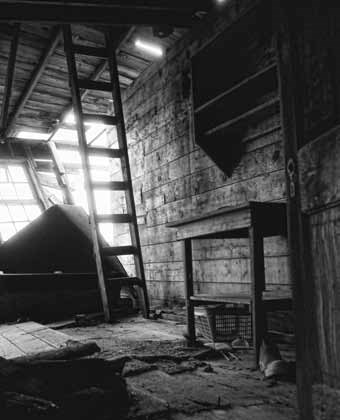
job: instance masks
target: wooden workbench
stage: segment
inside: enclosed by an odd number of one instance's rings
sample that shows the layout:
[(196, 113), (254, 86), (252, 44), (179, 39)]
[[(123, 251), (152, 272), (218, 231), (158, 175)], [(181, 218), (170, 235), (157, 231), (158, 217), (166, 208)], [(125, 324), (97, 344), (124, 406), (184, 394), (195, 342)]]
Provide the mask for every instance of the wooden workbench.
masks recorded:
[[(253, 340), (255, 351), (255, 362), (258, 366), (259, 351), (262, 340), (265, 334), (266, 324), (265, 311), (274, 308), (282, 309), (291, 306), (291, 300), (288, 296), (265, 295), (265, 276), (263, 238), (269, 236), (286, 235), (286, 205), (279, 203), (268, 203), (250, 202), (238, 207), (224, 207), (214, 212), (168, 224), (167, 227), (177, 228), (177, 239), (183, 242), (183, 258), (185, 269), (185, 294), (187, 313), (187, 335), (190, 342), (194, 342), (196, 338), (195, 329), (194, 306), (211, 303), (245, 303), (251, 305), (253, 336)], [(242, 238), (249, 237), (251, 268), (251, 294), (215, 296), (203, 295), (194, 295), (193, 267), (192, 254), (192, 241), (196, 239), (211, 239)]]

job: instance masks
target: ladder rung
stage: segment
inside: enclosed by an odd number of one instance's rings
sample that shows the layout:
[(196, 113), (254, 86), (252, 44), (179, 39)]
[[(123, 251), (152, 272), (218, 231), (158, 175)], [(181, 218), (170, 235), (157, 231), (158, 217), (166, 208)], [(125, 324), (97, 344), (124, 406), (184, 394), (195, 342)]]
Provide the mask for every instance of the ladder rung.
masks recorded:
[(99, 114), (93, 114), (83, 113), (83, 119), (85, 123), (101, 123), (105, 125), (115, 126), (117, 123), (117, 119), (115, 116)]
[(110, 181), (106, 182), (92, 182), (91, 185), (94, 190), (104, 190), (119, 191), (123, 191), (128, 189), (128, 183), (123, 181)]
[(120, 286), (130, 286), (135, 285), (142, 286), (143, 284), (142, 280), (140, 278), (134, 277), (120, 277), (118, 278), (110, 277), (108, 280), (111, 284), (117, 282), (121, 283), (120, 284)]
[(108, 148), (92, 147), (88, 147), (87, 150), (90, 155), (94, 155), (99, 156), (114, 158), (121, 158), (124, 154), (122, 149), (112, 149)]
[(78, 83), (80, 89), (91, 90), (96, 90), (103, 91), (112, 92), (112, 86), (110, 83), (98, 81), (80, 79), (79, 78)]
[(137, 254), (137, 248), (133, 246), (119, 246), (115, 247), (104, 247), (102, 251), (105, 256), (111, 256), (128, 255), (132, 255)]
[(131, 215), (127, 214), (104, 214), (102, 215), (96, 215), (96, 219), (97, 223), (130, 223), (132, 222), (132, 218)]
[(107, 48), (94, 47), (83, 45), (77, 44), (73, 44), (73, 49), (74, 53), (96, 57), (101, 58), (108, 58)]

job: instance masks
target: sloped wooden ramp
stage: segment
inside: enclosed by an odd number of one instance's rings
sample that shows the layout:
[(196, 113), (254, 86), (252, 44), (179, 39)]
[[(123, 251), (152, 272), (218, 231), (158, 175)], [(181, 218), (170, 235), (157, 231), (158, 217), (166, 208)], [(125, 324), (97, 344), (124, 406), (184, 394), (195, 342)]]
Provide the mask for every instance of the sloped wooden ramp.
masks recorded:
[(77, 344), (71, 337), (63, 333), (51, 329), (41, 324), (34, 322), (26, 322), (9, 325), (0, 325), (0, 357), (8, 359), (12, 359), (23, 356), (32, 355), (43, 352), (56, 350), (68, 347), (70, 343)]

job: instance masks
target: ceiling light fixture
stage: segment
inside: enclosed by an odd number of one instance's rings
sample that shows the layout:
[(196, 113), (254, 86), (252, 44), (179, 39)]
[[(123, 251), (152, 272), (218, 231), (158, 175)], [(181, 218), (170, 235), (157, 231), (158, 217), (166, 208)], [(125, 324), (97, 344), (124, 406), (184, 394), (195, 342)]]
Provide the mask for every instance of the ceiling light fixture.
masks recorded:
[(135, 44), (135, 46), (139, 49), (144, 51), (156, 57), (162, 57), (163, 55), (163, 49), (158, 45), (148, 42), (140, 40), (141, 39), (136, 39)]

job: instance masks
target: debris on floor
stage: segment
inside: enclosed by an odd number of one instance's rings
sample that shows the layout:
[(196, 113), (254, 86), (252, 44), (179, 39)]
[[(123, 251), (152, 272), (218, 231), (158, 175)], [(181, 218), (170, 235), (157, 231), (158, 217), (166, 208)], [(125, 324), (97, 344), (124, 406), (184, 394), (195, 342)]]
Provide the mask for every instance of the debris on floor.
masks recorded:
[(17, 418), (24, 419), (42, 418), (60, 420), (73, 419), (121, 419), (125, 418), (129, 405), (129, 395), (125, 381), (121, 376), (122, 364), (100, 359), (56, 360), (39, 360), (19, 363), (13, 360), (0, 359), (0, 378), (2, 399), (0, 403), (2, 407), (3, 419), (10, 420)]
[[(297, 418), (294, 385), (282, 381), (276, 375), (275, 382), (263, 381), (263, 374), (259, 371), (254, 372), (252, 350), (248, 347), (235, 348), (225, 343), (214, 343), (189, 347), (183, 337), (183, 326), (163, 320), (146, 320), (135, 316), (112, 324), (93, 324), (87, 321), (64, 325), (63, 332), (53, 330), (45, 326), (31, 322), (0, 327), (1, 337), (0, 351), (7, 356), (0, 359), (0, 406), (5, 420), (17, 418), (30, 420), (38, 418), (56, 420), (62, 419), (83, 420), (88, 419), (105, 420), (118, 419), (137, 420), (177, 420), (260, 419), (293, 420)], [(280, 351), (287, 357), (288, 347), (272, 348), (268, 345), (262, 355), (263, 366), (268, 369), (273, 360), (283, 360)], [(4, 342), (17, 348), (17, 354), (8, 359), (8, 350), (4, 351)], [(271, 388), (274, 384), (276, 388), (274, 397)]]
[[(297, 420), (295, 385), (278, 380), (275, 385), (275, 396), (260, 372), (253, 369), (253, 354), (251, 348), (232, 349), (229, 345), (228, 349), (238, 356), (227, 361), (220, 353), (220, 349), (203, 346), (188, 347), (183, 337), (183, 326), (163, 320), (146, 320), (139, 318), (129, 318), (113, 325), (101, 324), (96, 326), (68, 328), (65, 332), (81, 342), (96, 341), (101, 348), (98, 357), (111, 360), (120, 356), (128, 357), (122, 372), (132, 399), (128, 414), (128, 420), (188, 420), (216, 420), (220, 419), (265, 420)], [(280, 348), (285, 357), (293, 351), (287, 347)]]

